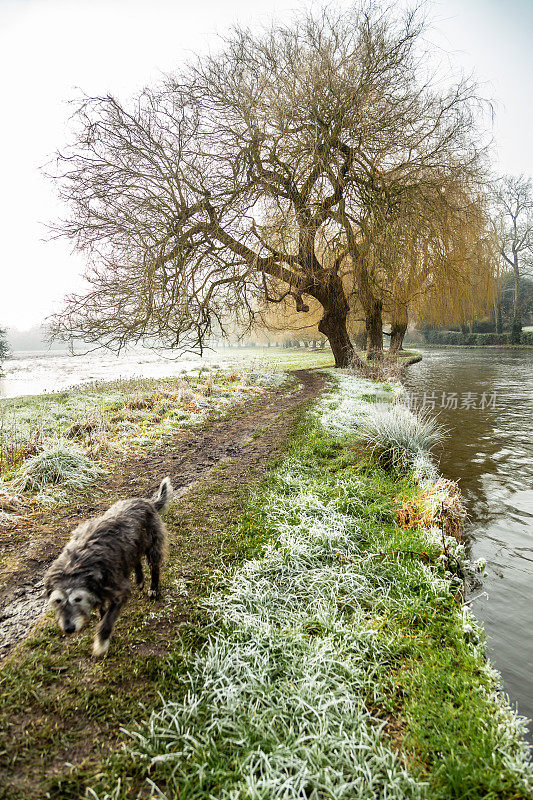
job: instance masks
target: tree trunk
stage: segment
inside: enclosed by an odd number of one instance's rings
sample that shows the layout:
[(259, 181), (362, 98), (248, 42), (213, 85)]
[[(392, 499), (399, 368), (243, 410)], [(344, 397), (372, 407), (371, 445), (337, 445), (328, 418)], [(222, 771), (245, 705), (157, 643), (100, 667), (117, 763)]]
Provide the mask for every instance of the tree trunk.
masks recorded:
[(367, 360), (381, 360), (383, 357), (383, 334), (382, 311), (382, 301), (374, 298), (365, 306), (365, 323), (368, 340), (367, 356)]
[(501, 291), (499, 289), (496, 301), (496, 334), (503, 334), (502, 304)]
[(398, 303), (392, 315), (390, 339), (389, 354), (391, 357), (396, 358), (398, 353), (402, 350), (403, 341), (408, 325), (408, 313), (407, 306), (404, 306)]
[(366, 351), (367, 347), (368, 341), (366, 330), (354, 334), (354, 339), (355, 345), (358, 349), (362, 351)]
[(319, 301), (324, 310), (324, 314), (318, 325), (318, 330), (326, 336), (330, 344), (335, 361), (335, 367), (348, 367), (357, 363), (364, 370), (363, 363), (356, 353), (347, 331), (347, 320), (349, 309), (341, 278), (336, 273), (326, 273), (325, 279), (320, 280), (315, 279), (314, 283), (306, 288), (306, 292)]
[(389, 350), (390, 355), (396, 356), (401, 349), (402, 349), (403, 341), (407, 328), (407, 322), (397, 321), (393, 321), (391, 328), (391, 334)]
[(522, 327), (520, 296), (520, 276), (518, 266), (515, 258), (514, 275), (514, 301), (513, 318), (511, 332), (511, 343), (516, 344), (520, 343)]
[(348, 309), (344, 310), (343, 308), (337, 306), (326, 310), (318, 325), (318, 330), (328, 338), (335, 360), (335, 367), (348, 367), (358, 358), (355, 353), (352, 343), (348, 334), (346, 322)]
[(367, 360), (381, 360), (383, 356), (383, 332), (382, 309), (382, 301), (375, 296), (373, 282), (364, 264), (358, 264), (357, 279), (359, 299), (365, 315), (365, 324), (367, 336)]

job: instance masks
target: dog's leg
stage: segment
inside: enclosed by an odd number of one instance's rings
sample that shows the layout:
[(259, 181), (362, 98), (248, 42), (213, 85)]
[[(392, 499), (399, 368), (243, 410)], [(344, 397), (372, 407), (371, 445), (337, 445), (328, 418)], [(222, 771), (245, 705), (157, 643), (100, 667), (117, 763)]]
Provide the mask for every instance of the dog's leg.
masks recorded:
[(142, 591), (144, 584), (144, 578), (143, 569), (141, 561), (138, 561), (135, 566), (135, 571), (136, 583), (140, 591)]
[(157, 599), (160, 595), (160, 588), (159, 584), (160, 576), (160, 570), (159, 563), (153, 563), (150, 565), (151, 575), (151, 583), (150, 588), (148, 593), (148, 597), (152, 599)]
[(154, 599), (160, 597), (160, 567), (164, 557), (166, 546), (166, 530), (164, 524), (155, 512), (149, 521), (148, 529), (151, 537), (151, 544), (146, 553), (150, 568), (151, 580), (148, 594), (149, 598)]
[(96, 658), (105, 656), (108, 650), (111, 636), (115, 623), (128, 596), (129, 592), (125, 591), (121, 596), (110, 602), (106, 612), (99, 626), (93, 642), (93, 654)]

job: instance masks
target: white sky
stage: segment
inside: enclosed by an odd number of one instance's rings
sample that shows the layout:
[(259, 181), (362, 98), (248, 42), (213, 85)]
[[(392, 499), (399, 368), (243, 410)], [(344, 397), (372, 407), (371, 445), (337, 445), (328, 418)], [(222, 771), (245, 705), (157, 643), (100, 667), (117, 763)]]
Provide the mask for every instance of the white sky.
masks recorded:
[[(62, 241), (46, 242), (44, 223), (61, 214), (52, 183), (43, 178), (38, 168), (67, 141), (68, 100), (80, 94), (78, 88), (89, 94), (111, 92), (125, 98), (182, 62), (190, 53), (216, 46), (216, 33), (223, 33), (235, 21), (253, 25), (267, 22), (273, 16), (286, 18), (293, 10), (308, 4), (295, 0), (198, 0), (189, 3), (182, 0), (0, 0), (0, 68), (3, 111), (0, 127), (0, 173), (2, 184), (0, 199), (1, 264), (0, 269), (0, 325), (22, 330), (40, 322), (53, 310), (60, 307), (63, 294), (80, 286), (84, 259), (71, 254), (69, 244)], [(533, 174), (532, 138), (533, 110), (531, 83), (533, 79), (533, 0), (438, 0), (428, 6), (436, 29), (430, 37), (451, 55), (452, 64), (469, 72), (474, 70), (487, 95), (497, 101), (494, 134), (497, 147), (495, 171)]]

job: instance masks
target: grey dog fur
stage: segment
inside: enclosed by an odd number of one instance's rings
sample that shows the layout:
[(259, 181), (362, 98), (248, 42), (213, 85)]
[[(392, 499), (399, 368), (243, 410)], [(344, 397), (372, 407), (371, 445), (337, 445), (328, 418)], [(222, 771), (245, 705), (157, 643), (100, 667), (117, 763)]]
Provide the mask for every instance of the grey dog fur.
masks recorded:
[(101, 620), (96, 632), (93, 645), (93, 654), (100, 657), (106, 654), (114, 625), (124, 604), (131, 593), (130, 574), (135, 571), (137, 585), (142, 589), (144, 585), (142, 558), (146, 557), (150, 567), (151, 577), (149, 596), (154, 598), (159, 596), (160, 567), (166, 552), (166, 528), (159, 514), (165, 511), (172, 499), (172, 486), (168, 477), (161, 482), (158, 490), (151, 499), (140, 498), (118, 501), (101, 516), (81, 523), (73, 532), (69, 541), (45, 574), (45, 591), (51, 608), (55, 610), (58, 623), (62, 631), (69, 634), (81, 630), (87, 622), (93, 609), (99, 608)]

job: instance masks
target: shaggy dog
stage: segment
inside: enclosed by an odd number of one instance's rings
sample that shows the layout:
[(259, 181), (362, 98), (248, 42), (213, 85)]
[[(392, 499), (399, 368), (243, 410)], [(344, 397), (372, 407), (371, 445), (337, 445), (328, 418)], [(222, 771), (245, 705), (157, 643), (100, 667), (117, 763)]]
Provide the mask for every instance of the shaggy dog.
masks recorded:
[(93, 656), (100, 657), (107, 653), (113, 628), (123, 606), (131, 593), (129, 575), (135, 570), (136, 582), (140, 589), (145, 585), (141, 557), (146, 556), (151, 571), (150, 598), (159, 597), (160, 566), (166, 550), (166, 529), (158, 513), (166, 510), (172, 498), (172, 485), (168, 477), (162, 481), (156, 494), (150, 499), (140, 498), (116, 502), (100, 517), (84, 522), (75, 529), (68, 543), (45, 574), (45, 590), (50, 608), (55, 610), (59, 626), (64, 633), (71, 634), (82, 630), (87, 623), (93, 609), (99, 608), (101, 620), (93, 642)]

